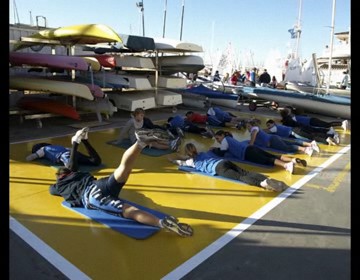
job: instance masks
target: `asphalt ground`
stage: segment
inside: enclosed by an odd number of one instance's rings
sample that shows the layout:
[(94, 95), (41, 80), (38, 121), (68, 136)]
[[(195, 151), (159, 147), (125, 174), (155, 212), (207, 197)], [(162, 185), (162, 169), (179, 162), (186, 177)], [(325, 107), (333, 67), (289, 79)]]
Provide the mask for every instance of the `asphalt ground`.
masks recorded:
[[(278, 205), (260, 219), (254, 222), (249, 220), (249, 227), (230, 241), (218, 251), (215, 243), (209, 249), (209, 257), (200, 263), (183, 266), (163, 279), (320, 279), (354, 279), (356, 272), (351, 270), (351, 231), (352, 233), (351, 218), (351, 152), (350, 145), (342, 150), (336, 158), (330, 158), (321, 170), (316, 171), (297, 184), (291, 193), (282, 193), (283, 197), (278, 198)], [(59, 271), (11, 230), (9, 230), (9, 279), (68, 279)], [(43, 128), (38, 128), (34, 120), (27, 120), (21, 125), (17, 116), (12, 116), (9, 120), (9, 143), (14, 143), (41, 138), (72, 134), (78, 129), (68, 126), (73, 121), (60, 118), (51, 118), (43, 120)], [(120, 111), (108, 120), (104, 120), (107, 124), (93, 128), (94, 130), (115, 127), (121, 127), (129, 117), (129, 112)], [(162, 119), (171, 113), (171, 107), (147, 111), (147, 115), (153, 120)], [(255, 113), (270, 116), (277, 116), (277, 113), (266, 108), (259, 108)], [(96, 116), (89, 116), (84, 122), (96, 122)], [(184, 112), (190, 109), (179, 106), (179, 113)], [(253, 114), (244, 107), (239, 111)]]

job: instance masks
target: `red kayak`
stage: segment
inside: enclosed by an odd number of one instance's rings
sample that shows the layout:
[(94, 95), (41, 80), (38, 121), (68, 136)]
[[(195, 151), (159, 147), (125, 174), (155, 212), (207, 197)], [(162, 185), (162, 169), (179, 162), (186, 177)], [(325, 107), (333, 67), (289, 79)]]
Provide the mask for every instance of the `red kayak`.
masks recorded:
[(114, 56), (112, 55), (103, 54), (101, 55), (81, 55), (78, 57), (93, 57), (97, 59), (101, 66), (105, 67), (112, 68), (116, 67), (116, 61)]
[(56, 114), (70, 118), (76, 120), (80, 120), (80, 116), (74, 107), (65, 103), (47, 98), (38, 97), (30, 96), (23, 96), (17, 103), (17, 107), (27, 110), (33, 110), (41, 112), (51, 113)]

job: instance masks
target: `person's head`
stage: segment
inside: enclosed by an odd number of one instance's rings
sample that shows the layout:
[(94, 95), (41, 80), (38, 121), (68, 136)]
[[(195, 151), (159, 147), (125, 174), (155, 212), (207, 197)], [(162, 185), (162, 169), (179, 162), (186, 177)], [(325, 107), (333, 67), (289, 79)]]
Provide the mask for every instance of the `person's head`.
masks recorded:
[(219, 143), (221, 143), (224, 138), (228, 136), (233, 137), (233, 136), (230, 132), (222, 130), (218, 130), (215, 134), (215, 140)]
[(287, 118), (290, 114), (290, 110), (287, 108), (283, 108), (285, 109), (280, 110), (280, 115), (282, 119), (283, 119)]
[(269, 119), (266, 123), (266, 125), (270, 132), (275, 133), (277, 132), (277, 127), (275, 121), (271, 119)]
[(247, 123), (247, 127), (250, 132), (250, 130), (251, 128), (259, 125), (258, 120), (256, 119), (250, 119)]
[(145, 113), (144, 109), (140, 108), (136, 108), (132, 114), (135, 120), (140, 121), (142, 121), (145, 115)]
[(184, 150), (186, 155), (192, 158), (194, 158), (198, 153), (196, 147), (193, 143), (187, 143), (185, 146)]
[(61, 167), (59, 168), (58, 168), (56, 173), (54, 174), (58, 177), (56, 178), (61, 177), (62, 177), (67, 175), (71, 173), (72, 172), (69, 168), (65, 167)]
[(43, 147), (51, 145), (52, 144), (46, 143), (37, 143), (39, 144), (34, 144), (32, 148), (32, 151), (30, 152), (34, 153), (36, 152)]
[(167, 123), (170, 123), (174, 118), (175, 117), (170, 117), (167, 119)]
[(194, 112), (193, 111), (190, 111), (186, 112), (185, 116), (187, 117), (191, 117), (192, 116)]

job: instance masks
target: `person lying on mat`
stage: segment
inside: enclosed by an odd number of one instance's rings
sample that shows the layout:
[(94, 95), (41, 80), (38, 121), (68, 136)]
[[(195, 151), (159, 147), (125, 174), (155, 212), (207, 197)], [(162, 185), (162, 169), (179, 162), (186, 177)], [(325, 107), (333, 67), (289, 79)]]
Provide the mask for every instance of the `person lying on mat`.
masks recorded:
[(298, 140), (295, 142), (290, 140), (286, 140), (277, 135), (269, 134), (264, 131), (258, 126), (258, 122), (253, 120), (247, 121), (247, 128), (250, 133), (250, 138), (249, 145), (255, 145), (261, 147), (274, 149), (286, 153), (296, 153), (301, 152), (311, 156), (314, 150), (313, 148), (313, 144), (309, 142)]
[[(55, 165), (63, 164), (65, 167), (69, 167), (70, 160), (71, 148), (66, 147), (59, 145), (55, 145), (48, 143), (39, 143), (33, 145), (32, 149), (31, 154), (26, 157), (26, 161), (32, 161), (36, 159), (42, 158), (46, 159)], [(88, 139), (83, 139), (83, 143), (86, 149), (88, 155), (78, 152), (77, 161), (78, 165), (95, 166), (101, 166), (102, 161), (99, 155), (90, 143)], [(90, 128), (86, 127), (82, 129), (87, 132)]]
[(281, 122), (285, 125), (294, 127), (303, 125), (306, 126), (310, 126), (312, 127), (325, 129), (326, 133), (326, 129), (330, 129), (334, 127), (342, 127), (344, 131), (347, 131), (349, 125), (348, 120), (338, 121), (340, 120), (329, 121), (325, 121), (318, 118), (308, 116), (304, 115), (295, 114), (295, 110), (290, 106), (288, 106), (281, 110), (280, 109)]
[(205, 128), (197, 126), (197, 125), (189, 121), (185, 118), (179, 115), (175, 115), (174, 117), (169, 117), (166, 124), (169, 129), (174, 129), (179, 131), (181, 133), (177, 133), (184, 137), (184, 133), (182, 132), (188, 132), (201, 135), (204, 137), (209, 138), (213, 138), (214, 136), (213, 132), (210, 128), (206, 126)]
[(296, 163), (306, 167), (307, 165), (306, 160), (298, 158), (292, 158), (285, 155), (276, 155), (268, 152), (259, 147), (254, 145), (250, 145), (248, 140), (243, 141), (239, 141), (233, 138), (233, 135), (229, 132), (220, 130), (215, 133), (215, 137), (216, 141), (220, 144), (220, 147), (212, 147), (210, 148), (213, 153), (219, 156), (223, 157), (228, 155), (229, 156), (237, 158), (240, 160), (244, 160), (258, 164), (264, 165), (275, 166), (279, 166), (284, 168), (284, 169), (292, 174), (294, 171), (294, 167)]
[(144, 128), (147, 129), (154, 129), (161, 133), (168, 136), (166, 137), (161, 137), (161, 139), (154, 139), (148, 143), (148, 147), (158, 149), (165, 150), (170, 149), (176, 151), (181, 143), (181, 140), (179, 136), (172, 140), (170, 139), (174, 137), (173, 134), (166, 131), (166, 128), (153, 124), (151, 120), (145, 117), (145, 111), (141, 108), (136, 108), (132, 113), (130, 118), (125, 125), (121, 130), (117, 140), (115, 144), (120, 144), (124, 139), (128, 138), (133, 145), (136, 141), (135, 130)]
[(146, 140), (136, 134), (137, 138), (136, 142), (124, 152), (119, 165), (111, 175), (97, 180), (91, 173), (78, 171), (78, 162), (77, 158), (78, 154), (77, 150), (80, 143), (88, 138), (88, 128), (83, 128), (74, 135), (71, 140), (72, 145), (70, 159), (68, 167), (60, 167), (56, 173), (56, 183), (50, 186), (49, 191), (51, 195), (61, 196), (73, 207), (83, 207), (105, 212), (114, 215), (134, 220), (140, 223), (166, 229), (174, 232), (183, 237), (191, 236), (193, 233), (191, 226), (183, 223), (179, 223), (178, 219), (172, 216), (167, 216), (161, 219), (151, 214), (125, 202), (119, 196), (120, 192), (127, 181), (130, 175), (135, 162), (138, 156), (151, 139), (148, 133)]
[(217, 175), (222, 177), (239, 181), (269, 190), (279, 192), (288, 187), (284, 182), (275, 179), (271, 179), (263, 174), (246, 170), (240, 167), (231, 161), (226, 159), (216, 158), (208, 152), (198, 152), (196, 146), (192, 143), (187, 143), (185, 146), (185, 155), (178, 154), (176, 157), (168, 157), (169, 161), (180, 166), (186, 166), (194, 168), (198, 171), (214, 176)]
[(229, 112), (227, 112), (218, 107), (210, 107), (207, 112), (206, 114), (202, 114), (191, 111), (188, 111), (185, 115), (187, 120), (193, 123), (206, 124), (213, 126), (226, 127), (228, 123), (229, 123), (234, 126), (243, 119), (236, 116)]
[(267, 129), (264, 129), (265, 132), (287, 138), (298, 139), (313, 143), (313, 147), (317, 152), (321, 152), (316, 142), (332, 145), (336, 145), (341, 142), (338, 134), (334, 130), (334, 134), (317, 131), (309, 130), (308, 131), (307, 126), (292, 127), (276, 123), (274, 120), (270, 119), (266, 122)]

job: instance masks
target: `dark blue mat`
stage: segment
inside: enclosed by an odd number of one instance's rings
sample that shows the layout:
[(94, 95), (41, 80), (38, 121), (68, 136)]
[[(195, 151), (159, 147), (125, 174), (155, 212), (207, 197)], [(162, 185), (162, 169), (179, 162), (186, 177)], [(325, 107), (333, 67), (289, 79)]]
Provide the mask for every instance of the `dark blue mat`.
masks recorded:
[[(49, 166), (55, 169), (57, 169), (65, 166), (61, 163), (57, 164), (55, 164), (48, 160), (43, 158), (39, 158), (41, 159), (37, 159), (34, 161), (43, 165)], [(79, 171), (88, 172), (90, 172), (98, 170), (106, 166), (103, 164), (98, 165), (100, 166), (84, 165), (79, 165)]]
[[(164, 150), (153, 148), (149, 148), (147, 147), (143, 149), (141, 153), (150, 156), (157, 157), (173, 153), (174, 151), (170, 149), (166, 150)], [(121, 143), (117, 144), (116, 142), (117, 140), (108, 141), (107, 144), (114, 145), (112, 146), (119, 147), (125, 149), (129, 148), (132, 144), (129, 139), (124, 139)]]
[(191, 173), (193, 174), (197, 174), (205, 176), (209, 176), (210, 177), (224, 180), (237, 183), (241, 183), (246, 185), (250, 185), (242, 181), (231, 179), (224, 177), (216, 175), (213, 175), (199, 171), (194, 168), (186, 166), (180, 166), (179, 165), (178, 170)]
[[(87, 209), (83, 207), (71, 207), (65, 200), (62, 203), (63, 206), (88, 218), (95, 221), (100, 223), (112, 229), (135, 239), (144, 239), (148, 238), (160, 230), (160, 228), (139, 223), (133, 220), (120, 217), (112, 215), (102, 211), (97, 210)], [(128, 203), (133, 205), (140, 209), (151, 213), (159, 218), (164, 218), (167, 214), (162, 213), (128, 201), (124, 200)]]

